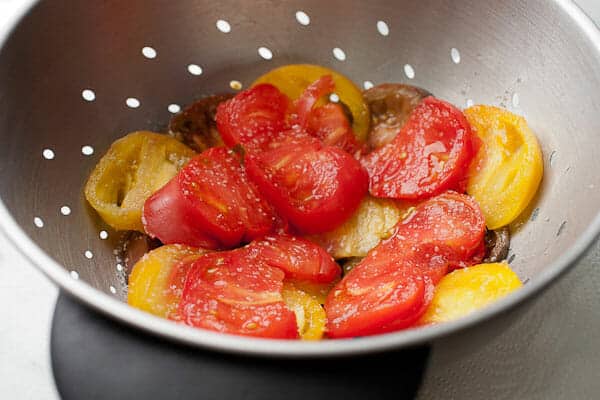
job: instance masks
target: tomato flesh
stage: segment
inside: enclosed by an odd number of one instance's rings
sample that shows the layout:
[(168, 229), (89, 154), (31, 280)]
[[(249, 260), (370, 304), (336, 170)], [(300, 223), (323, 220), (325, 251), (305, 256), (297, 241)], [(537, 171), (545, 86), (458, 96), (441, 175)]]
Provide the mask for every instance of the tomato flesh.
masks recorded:
[(479, 205), (469, 196), (450, 191), (432, 198), (416, 207), (415, 211), (397, 225), (396, 234), (381, 246), (390, 248), (407, 248), (407, 244), (414, 260), (421, 260), (423, 265), (428, 265), (431, 280), (435, 283), (451, 269), (462, 267), (478, 261), (481, 254), (485, 232), (485, 221)]
[(408, 327), (415, 323), (425, 311), (433, 296), (433, 288), (452, 267), (465, 266), (475, 262), (475, 257), (480, 251), (485, 231), (484, 218), (476, 202), (468, 196), (453, 192), (446, 192), (417, 206), (413, 212), (397, 225), (393, 236), (372, 249), (362, 261), (352, 269), (330, 293), (325, 304), (328, 321), (328, 333), (330, 337), (347, 337), (377, 334)]
[(308, 119), (314, 107), (320, 98), (333, 92), (335, 87), (333, 79), (331, 75), (324, 75), (306, 88), (300, 97), (295, 101), (294, 106), (298, 124), (303, 127), (307, 127)]
[(149, 198), (145, 203), (143, 212), (145, 229), (151, 235), (157, 237), (165, 244), (178, 243), (211, 249), (230, 248), (264, 235), (272, 230), (275, 217), (270, 206), (248, 181), (245, 172), (236, 156), (224, 148), (213, 148), (204, 152), (192, 160), (165, 186)]
[(475, 106), (465, 110), (465, 115), (480, 139), (481, 148), (471, 168), (466, 187), (468, 193), (472, 195), (481, 206), (488, 228), (494, 230), (511, 223), (525, 210), (537, 191), (543, 176), (543, 161), (542, 152), (536, 137), (523, 118), (503, 109), (489, 106)]
[(289, 99), (271, 84), (260, 84), (237, 95), (232, 99), (220, 104), (217, 109), (216, 118), (217, 126), (225, 144), (231, 147), (240, 144), (244, 145), (248, 150), (260, 150), (276, 136), (286, 129), (290, 103)]
[[(356, 210), (367, 191), (368, 183), (367, 173), (351, 155), (340, 148), (326, 145), (308, 131), (306, 126), (311, 118), (315, 103), (334, 88), (332, 76), (326, 75), (309, 86), (294, 105), (295, 114), (290, 115), (289, 99), (270, 84), (261, 84), (239, 94), (229, 101), (220, 105), (216, 117), (218, 126), (225, 143), (231, 147), (240, 144), (245, 148), (243, 162), (250, 179), (279, 214), (299, 232), (306, 234), (318, 233), (330, 230), (340, 225)], [(338, 108), (325, 108), (325, 113), (316, 113), (317, 117), (330, 122), (322, 125), (325, 138), (331, 138), (337, 128), (335, 124), (342, 123), (343, 137), (354, 137), (344, 116), (339, 117)], [(337, 137), (332, 141), (337, 144), (352, 143), (344, 138)]]
[(473, 157), (473, 134), (470, 126), (462, 112), (447, 102), (429, 96), (419, 104), (410, 115), (408, 120), (394, 140), (390, 143), (370, 153), (361, 160), (369, 173), (370, 181), (370, 193), (375, 196), (402, 199), (421, 199), (430, 197), (449, 189), (458, 189), (464, 182), (466, 172)]
[(419, 321), (421, 325), (450, 321), (460, 318), (478, 310), (522, 287), (520, 279), (510, 268), (507, 263), (492, 263), (477, 265), (450, 273), (442, 279), (436, 288), (431, 305)]
[(272, 148), (258, 155), (245, 157), (248, 175), (274, 207), (276, 211), (290, 222), (300, 233), (313, 234), (331, 230), (342, 224), (356, 210), (367, 191), (368, 179), (366, 172), (356, 160), (339, 148), (328, 146), (322, 146), (315, 138), (306, 138), (275, 144), (271, 143)]
[(194, 261), (188, 273), (179, 308), (179, 313), (183, 322), (189, 325), (225, 333), (248, 336), (288, 339), (294, 339), (298, 337), (296, 318), (293, 312), (289, 310), (283, 300), (282, 293), (284, 274), (281, 270), (262, 263), (249, 262), (246, 251), (235, 250), (226, 252), (208, 254)]
[(322, 338), (325, 330), (326, 320), (326, 314), (318, 300), (310, 294), (300, 289), (287, 281), (284, 285), (282, 293), (285, 303), (295, 314), (298, 327), (298, 334), (302, 340), (318, 340)]
[(394, 321), (408, 319), (417, 311), (421, 309), (425, 298), (425, 283), (421, 274), (415, 268), (397, 266), (390, 264), (376, 266), (372, 265), (366, 267), (361, 263), (350, 272), (330, 293), (324, 306), (328, 317), (328, 335), (333, 338), (373, 335), (386, 332), (386, 326), (393, 326)]
[(305, 239), (292, 236), (277, 235), (275, 236), (268, 236), (260, 240), (254, 241), (247, 246), (250, 254), (255, 257), (259, 258), (271, 266), (283, 270), (286, 275), (286, 278), (317, 283), (328, 283), (338, 278), (341, 274), (341, 270), (339, 266), (327, 252), (319, 246)]
[(151, 251), (145, 255), (133, 266), (131, 274), (129, 275), (127, 299), (129, 305), (164, 318), (177, 319), (175, 315), (177, 311), (187, 272), (187, 266), (195, 259), (207, 252), (204, 250), (176, 244), (177, 245), (165, 245)]
[(331, 75), (325, 75), (307, 87), (301, 96), (295, 103), (296, 123), (310, 134), (322, 141), (325, 145), (336, 146), (341, 148), (353, 155), (361, 152), (365, 147), (358, 142), (349, 121), (342, 108), (339, 104), (329, 103), (319, 107), (315, 107), (319, 99), (333, 92), (335, 88), (334, 82)]
[(120, 230), (136, 230), (144, 233), (142, 221), (142, 209), (145, 201), (157, 190), (166, 184), (197, 153), (172, 137), (162, 134), (144, 131), (137, 131), (129, 134), (114, 142), (92, 171), (85, 186), (84, 193), (87, 201), (99, 214), (105, 222), (115, 229)]
[[(365, 141), (369, 129), (370, 121), (369, 108), (364, 99), (359, 88), (351, 81), (346, 77), (333, 70), (316, 65), (304, 64), (296, 64), (294, 65), (288, 65), (271, 70), (264, 75), (258, 78), (252, 85), (253, 86), (263, 83), (269, 83), (274, 85), (292, 100), (296, 100), (300, 98), (308, 87), (320, 78), (324, 76), (332, 76), (335, 87), (335, 92), (338, 96), (340, 100), (347, 108), (351, 116), (352, 124), (352, 130), (359, 141)], [(323, 104), (323, 99), (321, 99), (317, 105)]]
[(359, 143), (342, 108), (339, 104), (330, 103), (314, 109), (308, 119), (307, 126), (308, 132), (322, 141), (325, 145), (336, 146), (344, 150), (352, 155), (359, 155), (364, 152), (366, 148), (364, 144)]

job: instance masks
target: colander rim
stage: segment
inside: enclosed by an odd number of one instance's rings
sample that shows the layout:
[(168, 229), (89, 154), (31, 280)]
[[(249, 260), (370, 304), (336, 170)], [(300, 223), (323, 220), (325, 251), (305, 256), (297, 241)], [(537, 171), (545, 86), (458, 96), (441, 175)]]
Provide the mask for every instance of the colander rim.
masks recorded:
[[(484, 309), (456, 321), (380, 335), (353, 339), (342, 339), (311, 342), (251, 338), (224, 334), (185, 326), (142, 312), (80, 280), (73, 279), (66, 269), (44, 252), (25, 232), (14, 219), (0, 197), (0, 229), (11, 243), (35, 266), (66, 293), (99, 312), (135, 328), (182, 343), (207, 349), (231, 353), (259, 356), (296, 358), (357, 355), (419, 345), (461, 331), (506, 312), (542, 290), (575, 265), (600, 234), (600, 210), (585, 230), (565, 252), (536, 277), (521, 289)], [(571, 0), (553, 0), (573, 19), (600, 54), (600, 31), (591, 19)], [(39, 1), (34, 0), (11, 23), (6, 35), (0, 35), (0, 50), (13, 33), (20, 20), (34, 8)]]

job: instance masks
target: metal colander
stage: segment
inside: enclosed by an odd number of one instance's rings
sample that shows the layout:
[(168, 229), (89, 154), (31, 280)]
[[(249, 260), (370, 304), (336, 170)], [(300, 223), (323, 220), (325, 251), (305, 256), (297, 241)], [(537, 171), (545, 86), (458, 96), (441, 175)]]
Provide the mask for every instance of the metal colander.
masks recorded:
[[(600, 160), (595, 153), (600, 144), (600, 34), (578, 8), (569, 0), (520, 0), (324, 1), (169, 1), (165, 0), (85, 1), (52, 0), (39, 2), (12, 32), (0, 54), (0, 226), (25, 255), (65, 291), (106, 314), (159, 335), (210, 348), (247, 353), (294, 356), (361, 353), (427, 341), (485, 320), (533, 295), (568, 268), (581, 255), (600, 229)], [(527, 283), (523, 289), (477, 314), (452, 323), (367, 338), (309, 343), (240, 338), (177, 325), (126, 306), (126, 272), (114, 253), (120, 234), (103, 224), (84, 202), (82, 188), (90, 171), (113, 140), (135, 130), (164, 131), (171, 114), (204, 95), (239, 89), (273, 67), (297, 62), (319, 64), (338, 70), (363, 87), (385, 82), (403, 82), (420, 86), (459, 106), (480, 103), (499, 105), (525, 116), (541, 142), (545, 157), (545, 175), (540, 193), (516, 229), (509, 258), (513, 268)]]

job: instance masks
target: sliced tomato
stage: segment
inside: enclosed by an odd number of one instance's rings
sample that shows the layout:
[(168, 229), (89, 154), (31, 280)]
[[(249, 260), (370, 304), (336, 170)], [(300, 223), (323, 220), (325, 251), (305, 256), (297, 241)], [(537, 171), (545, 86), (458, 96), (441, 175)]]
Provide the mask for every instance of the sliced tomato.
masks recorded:
[(300, 97), (294, 102), (296, 117), (295, 122), (303, 129), (320, 140), (326, 145), (336, 146), (341, 148), (353, 155), (361, 153), (366, 147), (358, 141), (353, 131), (349, 120), (340, 104), (330, 103), (314, 108), (319, 99), (333, 92), (335, 88), (333, 77), (330, 75), (325, 75), (307, 87)]
[(164, 244), (177, 243), (212, 249), (233, 247), (269, 233), (273, 228), (275, 217), (269, 205), (248, 181), (238, 158), (230, 151), (222, 147), (209, 149), (193, 159), (166, 185), (148, 199), (144, 205), (143, 214), (144, 227), (149, 234), (160, 239)]
[(472, 259), (481, 249), (485, 233), (485, 220), (479, 205), (472, 197), (454, 192), (448, 191), (425, 202), (416, 207), (414, 212), (398, 224), (395, 240), (406, 242), (407, 238), (413, 243), (421, 247), (421, 252), (443, 255), (452, 263), (460, 263)]
[(232, 147), (240, 143), (249, 150), (260, 150), (275, 137), (287, 128), (287, 116), (290, 106), (290, 100), (274, 86), (270, 84), (260, 84), (250, 89), (241, 92), (232, 99), (220, 104), (217, 109), (216, 118), (218, 130), (225, 144)]
[[(370, 121), (369, 108), (364, 99), (359, 88), (349, 79), (335, 71), (318, 65), (302, 64), (293, 64), (277, 68), (270, 71), (258, 78), (252, 85), (253, 86), (263, 83), (270, 83), (274, 85), (292, 100), (295, 100), (301, 97), (307, 87), (322, 77), (327, 75), (332, 77), (335, 85), (335, 93), (346, 107), (352, 123), (352, 130), (356, 134), (359, 141), (366, 139), (369, 129)], [(324, 104), (323, 99), (321, 99), (317, 105)]]
[(296, 280), (313, 282), (318, 283), (328, 283), (333, 281), (341, 276), (341, 268), (325, 250), (319, 246), (305, 239), (293, 236), (274, 235), (252, 242), (247, 248), (251, 256), (264, 260), (269, 265), (283, 270), (287, 278)]
[[(301, 233), (318, 233), (333, 229), (345, 221), (356, 209), (367, 191), (368, 177), (362, 166), (347, 153), (336, 147), (324, 145), (321, 141), (310, 135), (305, 126), (308, 122), (316, 102), (333, 88), (332, 76), (327, 75), (310, 85), (295, 105), (296, 115), (292, 126), (287, 119), (288, 101), (275, 87), (265, 84), (258, 85), (238, 95), (226, 103), (220, 105), (217, 114), (217, 123), (225, 143), (230, 146), (241, 144), (245, 150), (244, 162), (250, 178), (282, 217)], [(341, 110), (327, 107), (325, 114), (317, 112), (316, 116), (330, 122), (319, 125), (323, 128), (323, 134), (338, 146), (354, 146), (356, 142), (346, 119), (338, 114), (333, 119), (328, 116), (332, 109), (334, 114)], [(342, 129), (346, 137), (335, 137), (336, 124), (343, 124)]]
[(421, 319), (427, 312), (434, 299), (436, 286), (430, 280), (425, 277), (424, 279), (425, 285), (424, 299), (420, 307), (404, 319), (398, 319), (381, 329), (381, 333), (396, 331), (412, 327), (418, 324)]
[(394, 235), (379, 245), (370, 257), (374, 257), (393, 260), (399, 263), (409, 263), (417, 267), (435, 284), (452, 269), (464, 267), (480, 262), (484, 248), (485, 222), (483, 215), (477, 203), (469, 196), (450, 191), (428, 200), (417, 206), (414, 211), (397, 225)]
[(321, 339), (325, 331), (326, 319), (326, 314), (318, 300), (313, 296), (290, 283), (286, 282), (282, 292), (283, 298), (286, 304), (295, 314), (298, 327), (298, 332), (301, 339), (306, 340), (317, 340)]
[(363, 157), (363, 164), (369, 173), (371, 194), (377, 197), (385, 197), (401, 199), (421, 199), (430, 197), (449, 189), (456, 189), (463, 185), (467, 170), (474, 155), (473, 147), (474, 143), (472, 130), (462, 112), (447, 102), (431, 97), (429, 97), (420, 102), (410, 115), (408, 120), (399, 133), (392, 142)]
[(332, 230), (344, 222), (356, 210), (367, 191), (368, 179), (366, 172), (356, 160), (339, 148), (323, 145), (314, 138), (287, 140), (270, 144), (271, 148), (259, 154), (246, 157), (245, 163), (248, 175), (281, 216), (285, 218), (300, 232), (306, 234), (318, 233)]
[(187, 268), (193, 260), (199, 257), (207, 251), (176, 244), (162, 246), (147, 253), (133, 266), (128, 282), (128, 303), (132, 306), (161, 317), (166, 318), (176, 319), (175, 314), (177, 310), (184, 284)]
[(113, 143), (91, 173), (85, 186), (84, 193), (88, 202), (99, 214), (105, 222), (115, 229), (120, 230), (136, 230), (144, 233), (142, 221), (142, 207), (149, 196), (168, 182), (195, 154), (193, 150), (171, 137), (167, 135), (144, 131), (137, 131), (129, 134)]
[(534, 197), (543, 176), (543, 159), (541, 149), (534, 133), (529, 128), (525, 119), (500, 108), (488, 106), (475, 106), (466, 110), (465, 114), (481, 141), (482, 148), (471, 168), (466, 191), (473, 196), (481, 206), (489, 229), (497, 229), (514, 221), (523, 211)]
[(294, 107), (297, 118), (297, 122), (300, 126), (305, 127), (307, 126), (310, 115), (314, 107), (322, 97), (332, 93), (335, 87), (332, 75), (324, 75), (307, 87), (302, 94), (294, 103)]
[(452, 192), (447, 192), (418, 205), (412, 213), (397, 225), (394, 235), (372, 249), (362, 261), (352, 269), (330, 293), (325, 304), (328, 320), (329, 335), (333, 337), (345, 337), (377, 334), (405, 328), (417, 322), (431, 301), (433, 285), (440, 281), (452, 267), (471, 265), (480, 254), (485, 231), (485, 222), (480, 209), (473, 199), (468, 196)]
[(388, 332), (396, 320), (406, 320), (413, 317), (416, 312), (421, 310), (424, 302), (426, 285), (423, 277), (416, 268), (399, 266), (388, 263), (376, 265), (363, 262), (351, 270), (338, 285), (332, 289), (325, 303), (325, 308), (328, 319), (327, 330), (329, 336), (334, 338), (364, 336)]
[(192, 326), (238, 335), (287, 339), (298, 338), (298, 332), (295, 314), (285, 305), (282, 294), (284, 271), (262, 263), (256, 263), (247, 257), (247, 252), (243, 249), (231, 251), (208, 254), (194, 261), (188, 273), (179, 307), (179, 314), (183, 322)]
[(420, 324), (436, 323), (449, 321), (463, 317), (496, 301), (523, 286), (516, 273), (512, 271), (507, 263), (491, 263), (477, 265), (450, 273), (443, 279), (435, 289), (435, 293), (431, 305), (421, 319)]
[(365, 145), (359, 142), (353, 132), (349, 121), (340, 105), (334, 103), (330, 103), (313, 110), (308, 119), (307, 126), (308, 132), (319, 139), (326, 145), (335, 146), (339, 147), (353, 155), (359, 155), (367, 150)]

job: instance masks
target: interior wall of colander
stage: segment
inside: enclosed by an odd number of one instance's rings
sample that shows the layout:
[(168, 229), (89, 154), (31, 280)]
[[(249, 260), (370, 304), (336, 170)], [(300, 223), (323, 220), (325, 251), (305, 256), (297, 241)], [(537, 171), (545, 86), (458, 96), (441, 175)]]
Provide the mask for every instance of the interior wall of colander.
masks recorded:
[(533, 279), (578, 238), (599, 210), (600, 200), (600, 161), (595, 157), (600, 131), (600, 59), (597, 49), (556, 2), (547, 0), (511, 1), (448, 0), (398, 1), (189, 1), (146, 0), (89, 2), (43, 1), (19, 24), (0, 54), (0, 197), (20, 225), (35, 242), (76, 277), (111, 295), (123, 297), (126, 291), (113, 252), (118, 235), (102, 223), (87, 206), (81, 193), (86, 177), (113, 140), (133, 130), (164, 131), (171, 114), (168, 107), (173, 104), (183, 106), (207, 94), (232, 91), (230, 81), (237, 80), (247, 87), (260, 73), (287, 63), (316, 63), (337, 69), (362, 86), (366, 83), (401, 82), (421, 86), (463, 108), (470, 102), (500, 105), (525, 116), (543, 144), (545, 167), (543, 188), (515, 234), (510, 254), (511, 263), (523, 279)]

